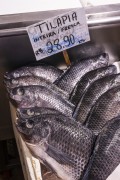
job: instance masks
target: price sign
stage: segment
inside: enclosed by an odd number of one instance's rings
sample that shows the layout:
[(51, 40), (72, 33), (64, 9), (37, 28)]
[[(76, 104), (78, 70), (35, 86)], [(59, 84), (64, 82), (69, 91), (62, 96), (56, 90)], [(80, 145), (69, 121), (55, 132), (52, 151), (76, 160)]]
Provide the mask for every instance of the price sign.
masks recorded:
[(64, 14), (59, 15), (55, 17), (50, 18), (35, 24), (27, 27), (27, 30), (30, 41), (32, 45), (36, 60), (39, 60), (57, 53), (64, 50), (83, 43), (90, 40), (89, 33), (86, 21), (85, 13), (83, 8), (79, 8), (72, 11), (68, 12)]
[(120, 180), (120, 163), (115, 169), (109, 176), (106, 180)]

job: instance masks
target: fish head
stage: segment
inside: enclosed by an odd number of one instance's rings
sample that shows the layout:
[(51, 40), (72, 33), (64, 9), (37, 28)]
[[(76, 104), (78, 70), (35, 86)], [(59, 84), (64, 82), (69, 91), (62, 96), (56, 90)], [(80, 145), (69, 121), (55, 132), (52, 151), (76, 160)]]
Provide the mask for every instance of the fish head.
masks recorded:
[(4, 76), (5, 79), (9, 79), (18, 78), (23, 76), (27, 76), (28, 74), (28, 77), (31, 73), (29, 71), (29, 67), (22, 67), (20, 68), (19, 68), (11, 72), (6, 72)]
[(25, 95), (25, 91), (23, 87), (15, 87), (17, 88), (9, 89), (10, 97), (15, 100), (17, 101), (21, 101), (23, 96)]
[(20, 74), (21, 71), (20, 70), (16, 70), (11, 72), (6, 72), (4, 76), (5, 79), (10, 79), (17, 78), (21, 76), (21, 72)]
[(22, 117), (30, 117), (35, 115), (35, 107), (31, 108), (18, 108), (17, 110), (17, 114), (19, 118), (19, 116)]
[(17, 124), (16, 122), (16, 127), (19, 132), (22, 136), (25, 141), (27, 142), (31, 142), (32, 140), (33, 128), (34, 122), (32, 120), (22, 119), (18, 119)]
[(33, 103), (35, 100), (34, 93), (32, 93), (32, 89), (26, 86), (21, 86), (11, 89), (9, 89), (10, 98), (14, 100), (18, 103), (21, 108), (31, 107)]
[(38, 144), (42, 144), (43, 142), (47, 142), (49, 137), (50, 136), (52, 131), (51, 132), (51, 127), (49, 122), (47, 121), (42, 121), (40, 117), (36, 117), (34, 118), (22, 119), (22, 118), (18, 120), (17, 124), (16, 125), (17, 128), (20, 133), (21, 133), (24, 140), (32, 145), (33, 143), (33, 145)]
[(103, 67), (101, 66), (102, 64), (105, 65), (105, 64), (108, 65), (109, 63), (109, 57), (107, 53), (104, 53), (100, 55), (99, 62), (99, 66), (97, 67)]
[(4, 79), (4, 82), (7, 88), (13, 88), (17, 87), (18, 83), (18, 80), (16, 79)]
[[(52, 124), (50, 123), (49, 125), (49, 121), (46, 121), (46, 119), (39, 119), (39, 122), (35, 121), (38, 119), (31, 119), (33, 120), (31, 123), (30, 119), (31, 120), (30, 118), (24, 122), (22, 120), (18, 121), (17, 125), (16, 126), (21, 135), (30, 151), (33, 155), (34, 156), (37, 158), (52, 171), (58, 175), (58, 177), (59, 177), (64, 180), (73, 180), (76, 179), (71, 176), (75, 176), (70, 174), (69, 173), (69, 169), (71, 169), (69, 165), (67, 165), (67, 162), (71, 163), (73, 162), (69, 156), (70, 155), (64, 154), (61, 150), (59, 153), (59, 149), (57, 149), (53, 146), (50, 145), (51, 140), (52, 136), (51, 138), (52, 128), (51, 130)], [(73, 173), (72, 169), (71, 172)], [(67, 167), (67, 171), (66, 169)]]

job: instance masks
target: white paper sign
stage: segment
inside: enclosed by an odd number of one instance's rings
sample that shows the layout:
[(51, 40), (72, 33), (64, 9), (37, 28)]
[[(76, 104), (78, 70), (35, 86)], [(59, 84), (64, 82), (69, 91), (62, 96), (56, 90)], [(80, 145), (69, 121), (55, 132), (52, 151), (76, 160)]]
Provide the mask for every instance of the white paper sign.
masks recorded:
[(120, 163), (116, 168), (110, 175), (107, 179), (108, 180), (120, 180)]
[(85, 13), (83, 8), (79, 8), (72, 11), (59, 15), (55, 17), (50, 18), (35, 24), (28, 27), (27, 26), (27, 31), (30, 39), (36, 59), (37, 60), (39, 60), (57, 53), (64, 50), (83, 43), (90, 40), (88, 28), (86, 21)]

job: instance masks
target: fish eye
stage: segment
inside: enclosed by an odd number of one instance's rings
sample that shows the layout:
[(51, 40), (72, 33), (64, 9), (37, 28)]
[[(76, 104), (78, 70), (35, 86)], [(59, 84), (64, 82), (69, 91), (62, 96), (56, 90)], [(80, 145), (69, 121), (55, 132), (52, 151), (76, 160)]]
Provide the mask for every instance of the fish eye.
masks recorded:
[(17, 90), (17, 94), (20, 95), (20, 96), (24, 94), (24, 89), (22, 88), (18, 88)]
[(19, 73), (18, 72), (14, 72), (14, 76), (15, 78), (19, 77)]
[(34, 115), (34, 111), (29, 109), (28, 108), (27, 113), (30, 117), (31, 116)]
[(30, 129), (31, 128), (33, 127), (33, 121), (31, 120), (27, 120), (26, 125), (26, 127)]
[(18, 84), (18, 81), (13, 79), (12, 82), (12, 84)]

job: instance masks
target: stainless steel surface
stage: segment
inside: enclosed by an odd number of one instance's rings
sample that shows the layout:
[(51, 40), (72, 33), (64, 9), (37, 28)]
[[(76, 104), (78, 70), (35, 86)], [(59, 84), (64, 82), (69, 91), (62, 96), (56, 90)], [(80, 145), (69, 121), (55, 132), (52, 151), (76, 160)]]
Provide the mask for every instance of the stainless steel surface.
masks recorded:
[[(27, 26), (40, 21), (51, 17), (54, 16), (58, 15), (59, 14), (67, 12), (69, 10), (54, 10), (52, 11), (34, 12), (29, 13), (25, 13), (9, 15), (4, 15), (0, 16), (0, 37), (6, 36), (15, 35), (26, 34), (26, 26)], [(68, 9), (70, 10), (72, 9)]]
[(96, 0), (80, 0), (80, 1), (84, 7), (92, 7), (90, 6), (94, 7), (102, 5), (109, 5), (118, 4), (120, 1), (118, 0), (111, 0), (107, 1), (103, 0), (100, 1)]
[[(68, 10), (64, 10), (60, 11), (40, 12), (33, 13), (19, 14), (7, 16), (0, 16), (0, 140), (13, 136), (8, 101), (5, 89), (3, 82), (3, 76), (5, 72), (27, 64), (36, 62), (35, 59), (32, 48), (30, 44), (28, 36), (25, 28), (29, 25), (49, 17), (51, 17), (64, 12)], [(104, 6), (89, 8), (86, 9), (86, 16), (89, 27), (90, 33), (91, 41), (98, 43), (105, 47), (106, 52), (108, 52), (110, 56), (110, 62), (119, 61), (120, 57), (120, 4), (116, 5)], [(54, 65), (60, 67), (65, 66), (63, 55), (62, 52), (58, 54), (50, 57), (43, 60), (43, 62)], [(79, 54), (80, 46), (76, 46), (77, 47), (70, 49), (72, 55), (73, 53), (74, 58)]]
[(111, 62), (118, 61), (120, 60), (120, 32), (119, 34), (120, 30), (120, 24), (109, 24), (111, 25), (107, 25), (96, 27), (91, 27), (90, 29), (91, 39), (96, 42), (103, 45), (104, 46), (106, 51), (109, 55), (110, 56), (110, 60)]

